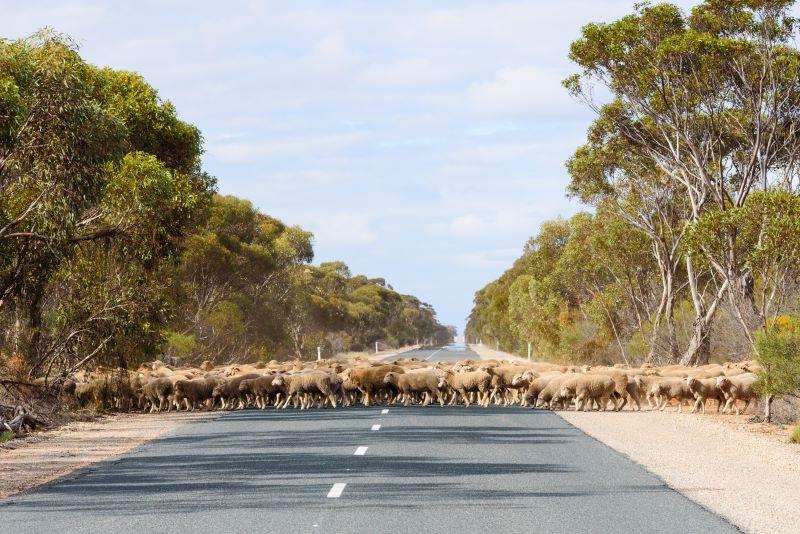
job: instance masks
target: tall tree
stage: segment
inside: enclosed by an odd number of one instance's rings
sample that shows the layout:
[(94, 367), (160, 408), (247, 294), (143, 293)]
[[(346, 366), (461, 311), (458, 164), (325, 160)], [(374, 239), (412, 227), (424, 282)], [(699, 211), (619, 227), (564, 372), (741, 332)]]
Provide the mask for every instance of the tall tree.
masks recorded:
[[(753, 188), (766, 188), (770, 180), (791, 184), (796, 179), (797, 143), (800, 100), (800, 57), (791, 44), (797, 22), (788, 14), (793, 1), (751, 0), (707, 0), (686, 16), (673, 4), (639, 5), (635, 13), (610, 24), (590, 24), (583, 28), (583, 36), (571, 45), (570, 58), (584, 69), (566, 82), (571, 92), (589, 102), (638, 155), (680, 186), (690, 211), (690, 222), (697, 220), (711, 206), (722, 211), (743, 206)], [(719, 257), (705, 250), (715, 288), (708, 294), (703, 291), (695, 254), (686, 254), (686, 270), (696, 314), (692, 339), (682, 359), (683, 363), (703, 363), (709, 359), (709, 330), (719, 303), (726, 295), (737, 302), (752, 303), (752, 282), (730, 243)], [(613, 102), (601, 106), (591, 102), (591, 88), (599, 83), (613, 96)]]

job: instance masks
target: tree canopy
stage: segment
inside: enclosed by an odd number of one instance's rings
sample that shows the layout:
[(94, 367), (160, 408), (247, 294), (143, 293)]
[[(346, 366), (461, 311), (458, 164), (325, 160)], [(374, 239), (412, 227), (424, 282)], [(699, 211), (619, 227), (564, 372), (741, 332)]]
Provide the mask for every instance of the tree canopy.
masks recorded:
[(58, 377), (86, 365), (104, 364), (124, 367), (153, 358), (233, 360), (247, 358), (311, 357), (321, 345), (329, 356), (336, 351), (361, 349), (377, 341), (391, 346), (424, 339), (441, 341), (448, 330), (437, 322), (433, 308), (413, 297), (395, 292), (381, 279), (352, 276), (343, 262), (313, 266), (312, 234), (257, 211), (249, 201), (216, 194), (216, 181), (201, 169), (203, 142), (199, 129), (181, 120), (175, 108), (137, 73), (97, 67), (83, 61), (73, 40), (50, 31), (43, 31), (23, 40), (0, 40), (0, 370), (12, 358), (30, 376)]

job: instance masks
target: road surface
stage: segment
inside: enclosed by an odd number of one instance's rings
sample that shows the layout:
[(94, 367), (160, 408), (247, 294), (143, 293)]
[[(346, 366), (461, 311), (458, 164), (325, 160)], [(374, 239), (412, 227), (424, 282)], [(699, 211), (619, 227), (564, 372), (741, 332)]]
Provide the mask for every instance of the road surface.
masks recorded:
[[(307, 411), (248, 410), (223, 414), (219, 418), (192, 423), (115, 460), (90, 467), (63, 481), (0, 503), (1, 532), (25, 533), (122, 532), (218, 533), (239, 532), (399, 533), (406, 532), (519, 532), (576, 533), (586, 532), (709, 533), (736, 532), (734, 527), (669, 488), (638, 465), (586, 435), (549, 411), (517, 408), (437, 407), (378, 407)], [(475, 357), (454, 347), (404, 354), (431, 361)]]

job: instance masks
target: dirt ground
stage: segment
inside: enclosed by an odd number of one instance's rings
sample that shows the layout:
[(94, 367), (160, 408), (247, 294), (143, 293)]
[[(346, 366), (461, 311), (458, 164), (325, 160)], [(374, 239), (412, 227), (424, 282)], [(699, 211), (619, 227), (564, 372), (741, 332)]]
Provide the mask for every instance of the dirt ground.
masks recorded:
[(467, 346), (476, 353), (482, 359), (494, 359), (501, 360), (503, 359), (511, 361), (528, 362), (527, 358), (525, 358), (501, 351), (495, 350), (484, 345), (470, 344)]
[(71, 422), (57, 429), (34, 433), (28, 436), (0, 444), (0, 499), (57, 479), (85, 466), (120, 455), (147, 441), (163, 436), (178, 427), (193, 421), (219, 416), (214, 412), (139, 414), (121, 414), (108, 416), (92, 422)]
[(664, 480), (668, 485), (712, 511), (724, 517), (745, 532), (762, 533), (796, 533), (800, 524), (800, 446), (786, 443), (790, 427), (747, 422), (751, 415), (739, 416), (648, 411), (638, 412), (578, 412), (560, 411), (559, 415), (586, 433), (627, 456)]

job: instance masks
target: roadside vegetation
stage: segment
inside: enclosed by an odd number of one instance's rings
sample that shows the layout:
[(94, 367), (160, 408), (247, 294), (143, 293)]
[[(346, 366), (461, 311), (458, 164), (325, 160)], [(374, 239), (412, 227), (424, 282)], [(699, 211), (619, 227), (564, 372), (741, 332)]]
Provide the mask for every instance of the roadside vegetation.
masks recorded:
[[(794, 2), (707, 0), (686, 13), (671, 4), (638, 4), (632, 14), (613, 22), (586, 25), (568, 54), (580, 71), (563, 82), (566, 89), (598, 115), (567, 165), (571, 179), (566, 193), (593, 209), (570, 218), (547, 221), (527, 243), (520, 258), (502, 276), (477, 292), (466, 332), (469, 339), (524, 355), (530, 342), (540, 357), (560, 362), (705, 365), (710, 361), (743, 360), (757, 354), (763, 365), (761, 381), (766, 398), (798, 389), (798, 346), (788, 347), (784, 325), (797, 323), (800, 288), (800, 159), (800, 52), (795, 47), (799, 21), (789, 15)], [(601, 103), (594, 95), (608, 95)]]
[(38, 393), (87, 367), (136, 368), (141, 362), (158, 358), (181, 364), (316, 358), (318, 346), (327, 357), (339, 351), (367, 349), (379, 341), (385, 347), (421, 342), (436, 343), (450, 338), (452, 331), (438, 322), (433, 309), (413, 296), (400, 294), (382, 279), (353, 275), (341, 261), (313, 266), (313, 234), (262, 213), (246, 200), (216, 194), (216, 181), (201, 169), (202, 135), (197, 128), (181, 120), (174, 106), (136, 73), (87, 65), (69, 37), (45, 31), (18, 41), (0, 41), (0, 379), (0, 397)]

